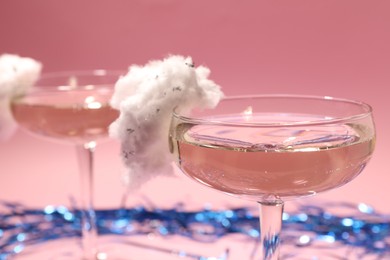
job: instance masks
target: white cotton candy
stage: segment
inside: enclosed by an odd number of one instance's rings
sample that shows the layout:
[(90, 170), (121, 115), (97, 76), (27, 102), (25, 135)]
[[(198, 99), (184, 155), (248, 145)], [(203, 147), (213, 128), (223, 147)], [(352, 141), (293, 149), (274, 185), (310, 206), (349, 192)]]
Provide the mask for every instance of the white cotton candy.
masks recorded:
[(120, 111), (120, 117), (110, 125), (110, 136), (120, 139), (123, 161), (128, 170), (128, 185), (135, 188), (157, 175), (171, 173), (173, 170), (171, 166), (172, 159), (168, 147), (168, 136), (171, 113), (174, 107), (179, 106), (183, 110), (189, 111), (194, 108), (214, 108), (223, 96), (219, 86), (209, 79), (210, 70), (203, 66), (195, 67), (190, 57), (170, 56), (163, 60), (151, 61), (144, 66), (133, 65), (129, 69), (128, 73), (117, 81), (114, 94), (111, 100), (111, 105)]
[(33, 59), (12, 54), (2, 54), (0, 57), (0, 141), (9, 138), (13, 133), (16, 128), (16, 124), (13, 119), (10, 109), (10, 103), (12, 99), (25, 93), (35, 82), (38, 78), (40, 74), (42, 66), (39, 62)]

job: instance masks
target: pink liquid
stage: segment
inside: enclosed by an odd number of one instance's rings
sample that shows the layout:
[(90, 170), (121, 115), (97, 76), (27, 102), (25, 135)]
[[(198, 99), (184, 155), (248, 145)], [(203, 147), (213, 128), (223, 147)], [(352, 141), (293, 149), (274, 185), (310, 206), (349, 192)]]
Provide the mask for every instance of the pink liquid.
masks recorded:
[(49, 93), (27, 96), (12, 103), (12, 112), (15, 119), (21, 127), (37, 135), (50, 138), (59, 141), (64, 141), (68, 143), (85, 143), (102, 138), (107, 137), (108, 133), (108, 126), (118, 117), (119, 112), (111, 108), (108, 103), (111, 93), (107, 92), (100, 92), (93, 93), (89, 91), (71, 91), (73, 92)]
[(176, 127), (176, 136), (173, 147), (178, 158), (178, 163), (183, 172), (193, 179), (205, 185), (223, 192), (255, 200), (272, 196), (280, 198), (294, 197), (311, 195), (343, 185), (353, 179), (361, 172), (371, 156), (374, 146), (374, 139), (366, 137), (360, 126), (342, 125), (327, 127), (304, 127), (300, 129), (287, 127), (283, 129), (267, 128), (263, 129), (253, 128), (189, 125), (182, 124)]

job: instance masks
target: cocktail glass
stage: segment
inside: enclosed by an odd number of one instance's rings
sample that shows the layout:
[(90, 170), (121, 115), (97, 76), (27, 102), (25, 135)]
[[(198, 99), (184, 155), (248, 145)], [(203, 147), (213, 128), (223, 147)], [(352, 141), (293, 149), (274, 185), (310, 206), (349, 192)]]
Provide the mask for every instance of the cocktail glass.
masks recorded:
[(108, 126), (118, 117), (119, 112), (110, 107), (109, 102), (114, 90), (115, 83), (122, 73), (118, 71), (95, 70), (91, 71), (63, 72), (47, 74), (43, 74), (37, 82), (28, 92), (12, 101), (11, 107), (13, 116), (17, 123), (24, 129), (38, 137), (43, 137), (48, 140), (76, 146), (80, 173), (81, 195), (80, 199), (81, 213), (82, 259), (97, 259), (99, 252), (97, 246), (97, 230), (93, 199), (94, 153), (97, 143), (108, 137)]
[(224, 193), (257, 202), (260, 209), (260, 254), (254, 257), (258, 259), (279, 259), (279, 250), (281, 242), (282, 216), (285, 201), (296, 198), (313, 195), (342, 186), (358, 176), (372, 156), (375, 143), (375, 130), (371, 106), (361, 102), (337, 98), (294, 95), (264, 95), (254, 96), (230, 97), (222, 100), (216, 108), (202, 111), (181, 111), (179, 106), (173, 112), (170, 131), (170, 148), (176, 159), (176, 164), (190, 178), (206, 186)]

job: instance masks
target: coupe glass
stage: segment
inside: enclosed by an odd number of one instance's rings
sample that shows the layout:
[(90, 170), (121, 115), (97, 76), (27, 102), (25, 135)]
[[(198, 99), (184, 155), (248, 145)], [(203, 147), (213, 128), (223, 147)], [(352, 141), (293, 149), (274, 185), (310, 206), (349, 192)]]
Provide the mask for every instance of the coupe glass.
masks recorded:
[(252, 96), (230, 97), (222, 100), (216, 108), (200, 111), (194, 111), (190, 114), (176, 108), (173, 113), (170, 131), (170, 148), (175, 157), (178, 167), (189, 177), (206, 186), (224, 193), (257, 202), (260, 209), (260, 255), (254, 257), (258, 259), (279, 259), (279, 251), (281, 239), (282, 215), (285, 200), (312, 195), (342, 186), (360, 174), (371, 157), (375, 143), (375, 131), (371, 107), (365, 103), (338, 98), (291, 95), (265, 95), (263, 96)]
[(118, 117), (119, 112), (108, 105), (114, 90), (114, 84), (122, 73), (114, 71), (95, 70), (93, 71), (69, 72), (54, 73), (43, 75), (38, 81), (26, 94), (15, 99), (11, 105), (13, 117), (22, 128), (39, 137), (43, 137), (51, 141), (74, 145), (77, 153), (81, 180), (81, 191), (80, 204), (82, 215), (81, 227), (82, 239), (82, 259), (96, 259), (98, 252), (96, 243), (97, 239), (97, 231), (96, 220), (93, 202), (93, 177), (94, 151), (98, 142), (108, 137), (108, 126)]

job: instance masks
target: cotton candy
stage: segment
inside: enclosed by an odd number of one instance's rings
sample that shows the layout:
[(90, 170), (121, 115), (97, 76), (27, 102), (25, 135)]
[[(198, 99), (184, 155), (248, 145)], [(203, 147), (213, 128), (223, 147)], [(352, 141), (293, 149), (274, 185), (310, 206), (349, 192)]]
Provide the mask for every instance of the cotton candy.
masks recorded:
[(127, 178), (129, 187), (136, 188), (155, 176), (169, 174), (173, 172), (171, 164), (172, 160), (168, 145), (168, 136), (171, 113), (174, 107), (179, 106), (181, 110), (189, 111), (194, 108), (214, 108), (223, 96), (220, 86), (208, 79), (210, 71), (207, 67), (201, 66), (195, 67), (191, 57), (174, 55), (161, 60), (153, 60), (142, 66), (134, 65), (130, 66), (129, 71), (116, 82), (115, 91), (111, 100), (111, 106), (121, 111), (118, 119), (111, 124), (109, 128), (110, 136), (120, 139), (121, 145), (121, 155), (127, 170)]
[(13, 119), (10, 109), (10, 103), (12, 99), (25, 93), (35, 82), (39, 77), (42, 67), (41, 63), (31, 58), (23, 57), (13, 54), (2, 54), (0, 57), (0, 140), (4, 140), (10, 137), (16, 129), (16, 124)]

